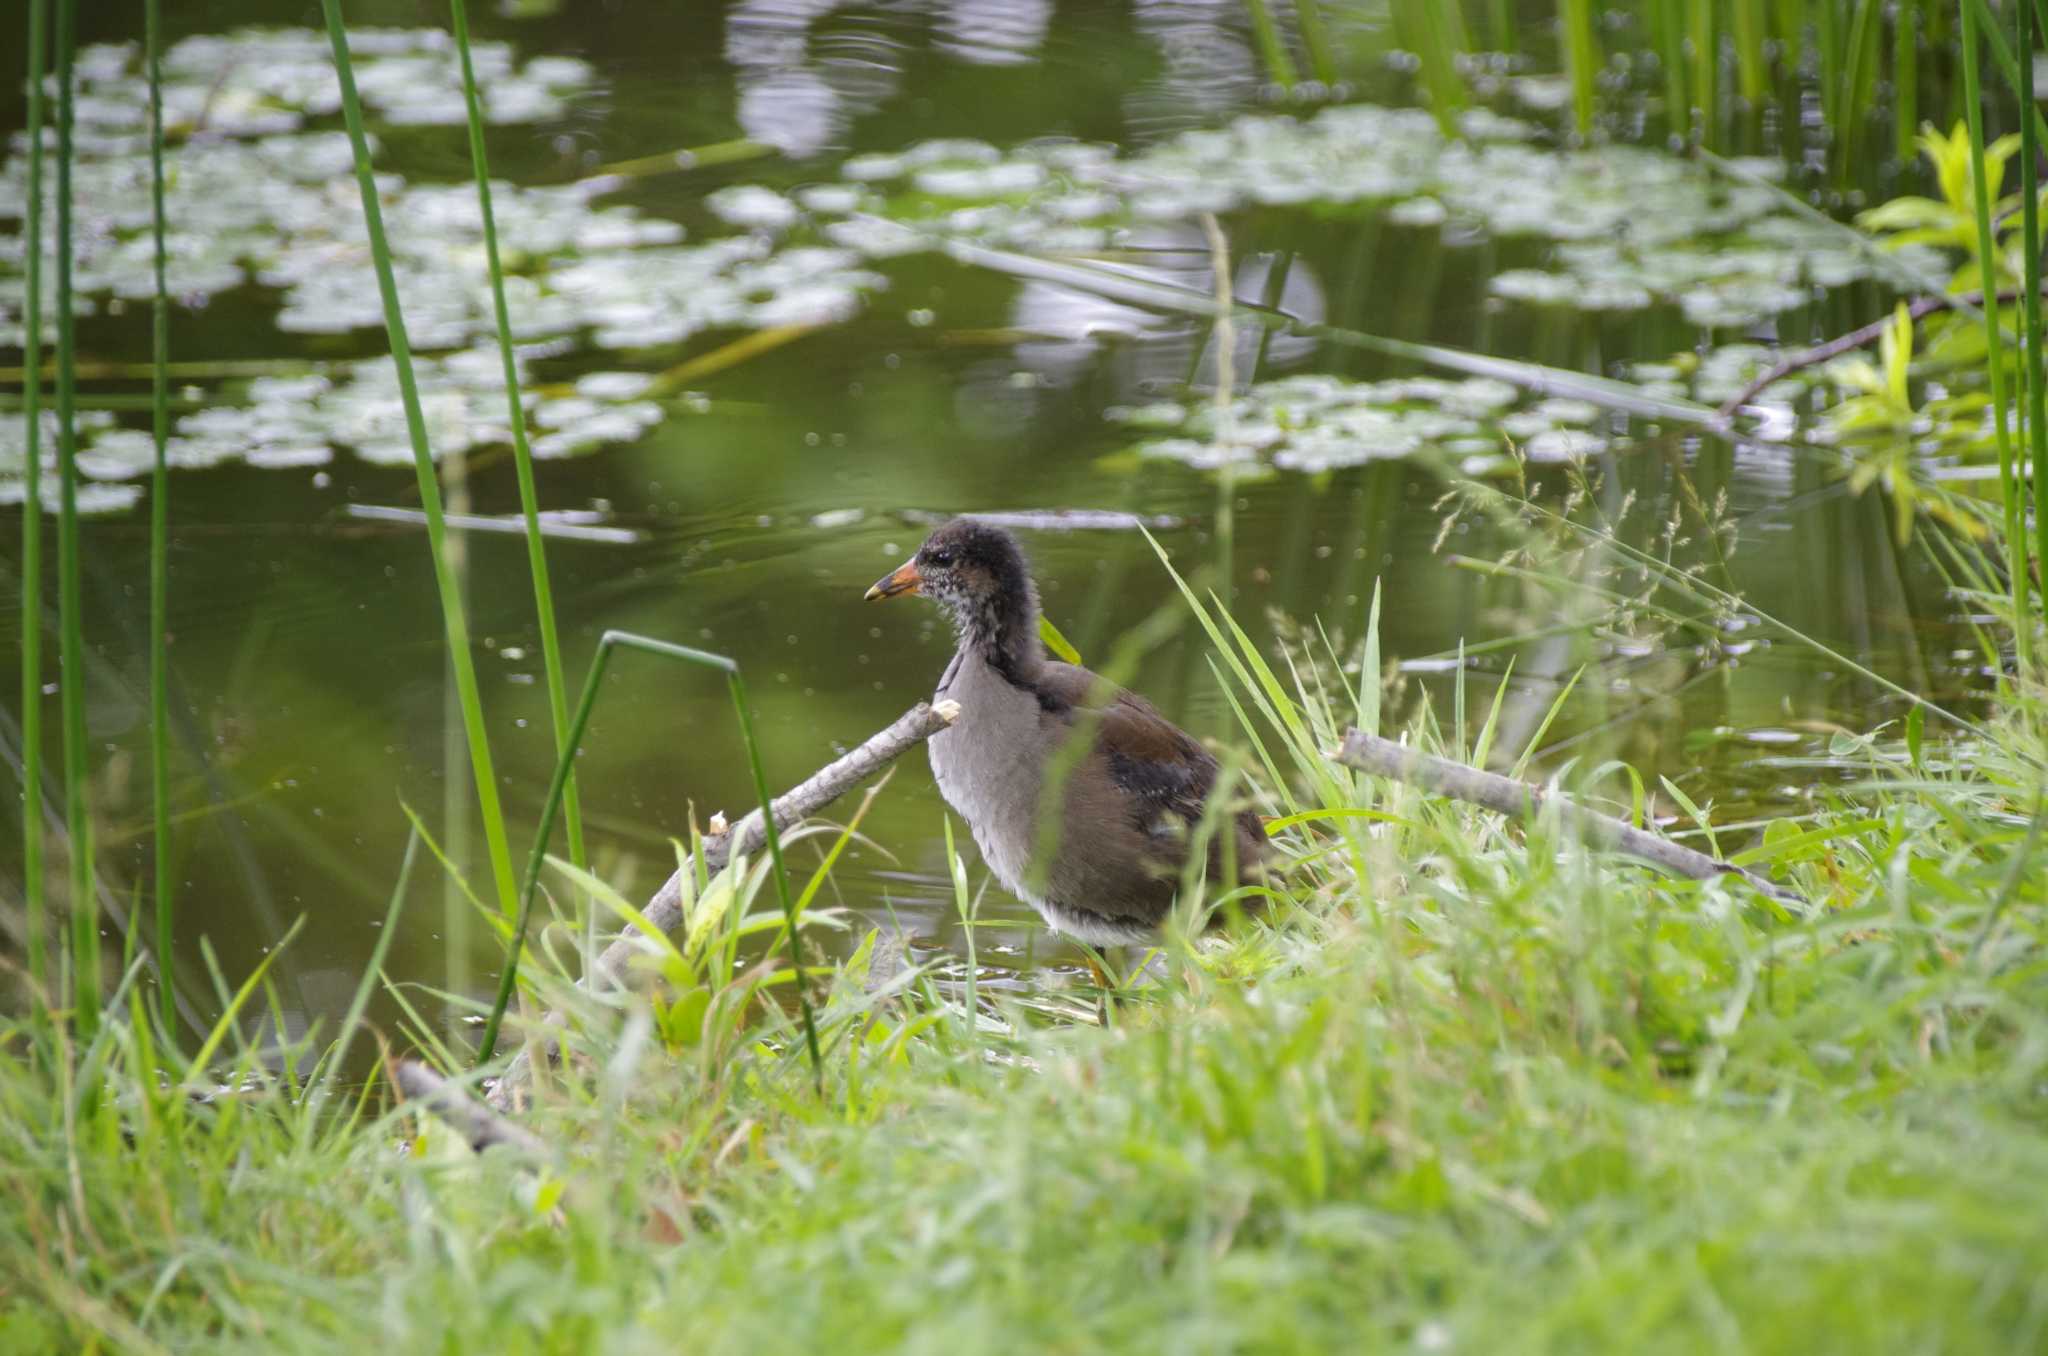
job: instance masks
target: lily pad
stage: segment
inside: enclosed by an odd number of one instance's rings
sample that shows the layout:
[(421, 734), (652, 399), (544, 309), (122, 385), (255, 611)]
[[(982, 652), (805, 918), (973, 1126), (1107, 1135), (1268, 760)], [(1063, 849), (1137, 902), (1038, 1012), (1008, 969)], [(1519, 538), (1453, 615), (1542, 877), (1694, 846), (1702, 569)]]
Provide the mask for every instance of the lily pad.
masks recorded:
[(1257, 384), (1222, 410), (1210, 401), (1181, 405), (1165, 402), (1112, 410), (1109, 417), (1128, 427), (1169, 436), (1148, 438), (1135, 448), (1139, 458), (1173, 460), (1203, 471), (1226, 467), (1317, 473), (1379, 460), (1432, 457), (1464, 473), (1483, 473), (1507, 464), (1517, 448), (1531, 461), (1571, 461), (1606, 449), (1610, 440), (1594, 427), (1601, 413), (1581, 400), (1529, 398), (1508, 384), (1485, 378), (1457, 380), (1422, 377), (1363, 383), (1309, 374)]
[[(856, 156), (842, 170), (860, 200), (809, 198), (813, 211), (853, 218), (833, 237), (852, 247), (902, 252), (920, 238), (928, 247), (958, 240), (1037, 252), (1088, 252), (1116, 247), (1143, 224), (1259, 205), (1323, 213), (1377, 210), (1399, 226), (1552, 241), (1557, 247), (1543, 266), (1509, 269), (1489, 281), (1494, 295), (1531, 304), (1623, 312), (1670, 304), (1700, 327), (1746, 326), (1807, 301), (1815, 290), (1878, 276), (1878, 263), (1836, 231), (1793, 214), (1767, 186), (1731, 182), (1665, 152), (1622, 145), (1568, 151), (1537, 143), (1535, 126), (1481, 110), (1463, 115), (1463, 140), (1447, 140), (1427, 112), (1355, 105), (1328, 108), (1308, 119), (1268, 114), (1243, 116), (1221, 128), (1187, 132), (1133, 155), (1067, 142), (1029, 143), (996, 158), (982, 142), (935, 141), (892, 155)], [(875, 225), (884, 219), (912, 229), (896, 235)], [(1938, 272), (1941, 264), (1930, 254), (1919, 263)]]

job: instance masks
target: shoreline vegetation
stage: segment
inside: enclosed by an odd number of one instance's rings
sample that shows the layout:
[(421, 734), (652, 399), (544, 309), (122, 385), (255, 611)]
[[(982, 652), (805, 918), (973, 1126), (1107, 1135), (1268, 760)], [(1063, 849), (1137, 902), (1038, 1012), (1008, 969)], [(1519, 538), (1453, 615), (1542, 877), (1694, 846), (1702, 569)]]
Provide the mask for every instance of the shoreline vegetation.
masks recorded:
[[(1946, 192), (1872, 226), (1959, 260), (1942, 293), (1782, 362), (1726, 408), (1824, 360), (1858, 361), (1830, 418), (1846, 476), (1891, 496), (1903, 536), (1920, 533), (1974, 629), (1990, 692), (1966, 717), (1823, 650), (1905, 703), (1896, 723), (1833, 730), (1805, 812), (1739, 825), (1623, 761), (1536, 760), (1576, 677), (1504, 748), (1508, 682), (1470, 701), (1462, 662), (1443, 705), (1405, 695), (1381, 645), (1381, 595), (1342, 636), (1307, 618), (1263, 643), (1233, 616), (1228, 583), (1157, 553), (1235, 725), (1225, 742), (1288, 860), (1258, 918), (1205, 936), (1190, 904), (1151, 952), (1029, 987), (984, 984), (974, 951), (981, 894), (943, 826), (966, 964), (911, 953), (897, 930), (834, 904), (833, 873), (898, 759), (952, 719), (924, 702), (772, 802), (734, 660), (608, 631), (573, 719), (547, 577), (465, 10), (452, 13), (558, 764), (524, 880), (516, 873), (423, 417), (339, 0), (322, 0), (457, 689), (457, 751), (484, 826), (490, 881), (481, 894), (417, 816), (374, 950), (338, 1026), (289, 1034), (272, 971), (299, 925), (236, 977), (203, 945), (214, 1021), (192, 1027), (174, 1005), (173, 818), (164, 774), (169, 356), (162, 181), (153, 204), (152, 860), (103, 956), (81, 682), (60, 684), (62, 824), (43, 834), (40, 430), (44, 193), (53, 192), (61, 671), (82, 672), (71, 197), (75, 0), (29, 0), (24, 717), (26, 951), (4, 961), (24, 1003), (0, 1019), (0, 1351), (1017, 1351), (2024, 1351), (2048, 1348), (2048, 1220), (2032, 1203), (2048, 1173), (2048, 747), (2038, 575), (2048, 549), (2048, 432), (2035, 119), (1987, 147), (1983, 108), (2032, 108), (2036, 6), (1898, 4), (1889, 67), (1879, 4), (1732, 3), (1724, 64), (1712, 6), (1644, 5), (1673, 95), (1709, 139), (1729, 81), (1761, 98), (1764, 43), (1814, 31), (1831, 125), (1846, 127), (1884, 66), (1912, 136), (1917, 42), (1958, 47), (1967, 134), (1923, 137)], [(721, 670), (766, 814), (687, 828), (667, 883), (636, 905), (592, 865), (571, 769), (614, 643)], [(1437, 509), (1516, 528), (1513, 569), (1570, 613), (1633, 607), (1708, 627), (1738, 611), (1786, 646), (1823, 645), (1617, 531), (1577, 465), (1540, 502), (1518, 449), (1515, 489), (1453, 487)], [(499, 1003), (392, 978), (384, 964), (414, 873), (432, 861), (506, 950)], [(1393, 5), (1448, 137), (1471, 37), (1430, 6)], [(1247, 21), (1278, 85), (1338, 66), (1314, 0), (1284, 17), (1246, 0)], [(1217, 295), (1153, 287), (1159, 308), (1204, 317), (1234, 354), (1233, 319), (1278, 313), (1284, 272), (1261, 304), (1234, 301), (1225, 230), (1207, 217)], [(1915, 450), (1933, 427), (1996, 448), (1996, 499), (1916, 478)], [(1557, 6), (1575, 134), (1595, 132), (1601, 50), (1590, 5)], [(1409, 343), (1377, 354), (1547, 382), (1551, 369)], [(967, 245), (1004, 270), (1101, 287), (1108, 269)], [(56, 70), (53, 185), (43, 177), (45, 46)], [(1234, 462), (1223, 458), (1215, 529), (1229, 550)], [(485, 1056), (447, 1035), (439, 1010), (474, 1021)], [(1989, 44), (2009, 87), (1978, 88), (1978, 45)], [(1228, 440), (1236, 384), (1224, 363), (1214, 414)], [(1512, 46), (1512, 5), (1488, 5), (1489, 33)], [(149, 0), (146, 70), (158, 81), (157, 0)], [(2017, 203), (1985, 167), (2018, 158)], [(376, 995), (403, 1015), (387, 1028), (367, 1016)], [(559, 812), (568, 855), (545, 854)]]

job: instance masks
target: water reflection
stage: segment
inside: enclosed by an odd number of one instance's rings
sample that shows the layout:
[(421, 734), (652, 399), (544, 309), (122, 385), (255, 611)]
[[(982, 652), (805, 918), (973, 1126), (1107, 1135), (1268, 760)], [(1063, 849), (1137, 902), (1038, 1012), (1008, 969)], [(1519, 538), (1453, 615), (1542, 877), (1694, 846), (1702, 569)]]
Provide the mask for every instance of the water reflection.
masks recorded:
[(737, 118), (746, 135), (797, 159), (845, 145), (854, 120), (879, 108), (901, 90), (905, 65), (921, 30), (929, 30), (931, 44), (951, 58), (977, 65), (1023, 65), (1034, 61), (1048, 34), (1053, 11), (1051, 0), (948, 0), (944, 3), (862, 5), (836, 0), (743, 0), (728, 13), (725, 50), (738, 89)]
[(823, 36), (812, 32), (822, 21), (840, 11), (863, 9), (833, 0), (743, 0), (728, 13), (725, 50), (738, 89), (737, 118), (746, 135), (799, 159), (841, 144), (853, 119), (878, 107), (900, 88), (905, 44), (899, 36), (871, 25), (889, 22), (865, 14)]
[[(1082, 379), (1090, 382), (1093, 397), (1113, 403), (1138, 403), (1180, 393), (1187, 384), (1213, 391), (1220, 373), (1214, 330), (1209, 323), (1160, 313), (1039, 278), (1022, 281), (1009, 310), (1010, 328), (1020, 336), (1002, 358), (977, 363), (963, 375), (955, 403), (957, 417), (980, 436), (994, 438), (1019, 435), (1051, 405), (1058, 407)], [(1203, 292), (1214, 291), (1214, 266), (1202, 228), (1190, 223), (1146, 223), (1126, 238), (1110, 267), (1138, 279)], [(1327, 319), (1326, 299), (1313, 264), (1290, 254), (1259, 252), (1237, 261), (1232, 271), (1232, 292), (1240, 301), (1273, 305), (1308, 323)], [(1235, 389), (1300, 366), (1314, 356), (1316, 341), (1242, 320), (1233, 329), (1231, 372)]]
[(1237, 0), (1135, 0), (1132, 9), (1135, 27), (1157, 47), (1164, 66), (1159, 75), (1135, 88), (1125, 100), (1125, 114), (1139, 142), (1210, 122), (1230, 110), (1254, 101), (1262, 78), (1248, 35), (1242, 28), (1245, 6)]
[[(849, 4), (846, 0), (741, 0), (728, 11), (724, 56), (734, 72), (738, 120), (746, 135), (799, 159), (849, 145), (853, 124), (902, 92), (906, 65), (922, 41), (950, 59), (978, 66), (1023, 67), (1042, 60), (1056, 10), (1051, 0), (906, 0), (902, 3)], [(1264, 79), (1239, 0), (1134, 0), (1129, 12), (1135, 32), (1156, 50), (1158, 73), (1132, 87), (1123, 99), (1123, 112), (1137, 143), (1201, 124), (1258, 101)]]
[(951, 0), (937, 18), (937, 44), (941, 50), (964, 61), (986, 65), (1012, 65), (1029, 63), (1045, 42), (1053, 13), (1052, 0)]

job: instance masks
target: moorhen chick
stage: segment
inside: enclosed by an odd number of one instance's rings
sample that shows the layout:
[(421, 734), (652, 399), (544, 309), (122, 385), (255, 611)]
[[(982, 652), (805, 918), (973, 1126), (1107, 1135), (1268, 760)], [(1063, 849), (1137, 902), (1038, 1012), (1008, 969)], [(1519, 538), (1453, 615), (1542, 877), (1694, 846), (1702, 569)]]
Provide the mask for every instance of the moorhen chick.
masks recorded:
[[(1094, 945), (1121, 945), (1151, 940), (1173, 904), (1194, 833), (1217, 781), (1217, 760), (1142, 698), (1046, 654), (1040, 638), (1038, 597), (1023, 550), (1009, 531), (963, 516), (936, 528), (911, 559), (866, 591), (869, 602), (911, 592), (933, 599), (950, 615), (958, 647), (935, 692), (960, 704), (958, 720), (929, 740), (929, 756), (941, 793), (967, 823), (986, 863), (1003, 885), (1033, 906), (1051, 927)], [(1269, 851), (1258, 815), (1244, 809), (1228, 817), (1208, 846), (1208, 876), (1219, 882), (1225, 873), (1224, 835), (1229, 834), (1239, 877), (1257, 879)], [(1042, 794), (1058, 753), (1075, 732), (1092, 730), (1092, 746), (1077, 760), (1064, 760), (1065, 776), (1048, 799)], [(1060, 815), (1057, 833), (1040, 841), (1041, 800)]]

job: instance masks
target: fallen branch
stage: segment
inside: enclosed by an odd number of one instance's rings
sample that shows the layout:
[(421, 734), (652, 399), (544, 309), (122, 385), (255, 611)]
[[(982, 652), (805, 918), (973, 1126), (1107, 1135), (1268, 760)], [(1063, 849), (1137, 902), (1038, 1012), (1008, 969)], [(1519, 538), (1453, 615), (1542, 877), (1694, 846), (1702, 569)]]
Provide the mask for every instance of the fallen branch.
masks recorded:
[[(934, 705), (920, 702), (886, 728), (772, 802), (778, 829), (810, 816), (889, 765), (903, 753), (947, 727), (958, 714), (958, 704), (946, 700)], [(765, 840), (762, 813), (756, 808), (727, 831), (704, 839), (704, 866), (711, 874), (723, 869), (734, 853), (747, 854), (757, 851)], [(695, 865), (685, 858), (641, 911), (648, 921), (665, 934), (683, 923), (682, 886)], [(623, 979), (631, 959), (641, 948), (643, 937), (637, 928), (629, 927), (598, 956), (591, 972), (578, 982), (587, 989), (596, 979)], [(531, 1074), (532, 1044), (512, 1061), (487, 1098), (498, 1111), (509, 1110)], [(558, 1043), (551, 1034), (539, 1042), (548, 1061), (558, 1058)], [(566, 1024), (565, 1014), (550, 1011), (542, 1020), (543, 1028), (559, 1028)]]
[[(1800, 371), (1878, 342), (1894, 319), (1888, 315), (1849, 332), (1784, 359), (1753, 380), (1719, 407), (1718, 412), (1725, 420), (1775, 383)], [(1908, 304), (1908, 314), (1914, 322), (1936, 312), (1964, 306), (1980, 306), (1986, 297), (1982, 289), (1957, 294), (1930, 294)], [(2016, 302), (2024, 293), (2016, 288), (1999, 292), (1999, 303)]]
[(466, 1095), (462, 1090), (417, 1061), (402, 1058), (389, 1065), (391, 1077), (406, 1100), (419, 1102), (462, 1135), (476, 1153), (495, 1146), (507, 1146), (535, 1156), (547, 1156), (547, 1147), (538, 1137)]
[(1805, 898), (1759, 874), (1680, 845), (1664, 837), (1588, 809), (1527, 783), (1439, 758), (1401, 744), (1353, 729), (1348, 731), (1335, 760), (1349, 767), (1406, 783), (1525, 821), (1553, 809), (1563, 823), (1593, 846), (1614, 849), (1642, 859), (1676, 875), (1703, 880), (1733, 875), (1773, 898), (1804, 906)]

